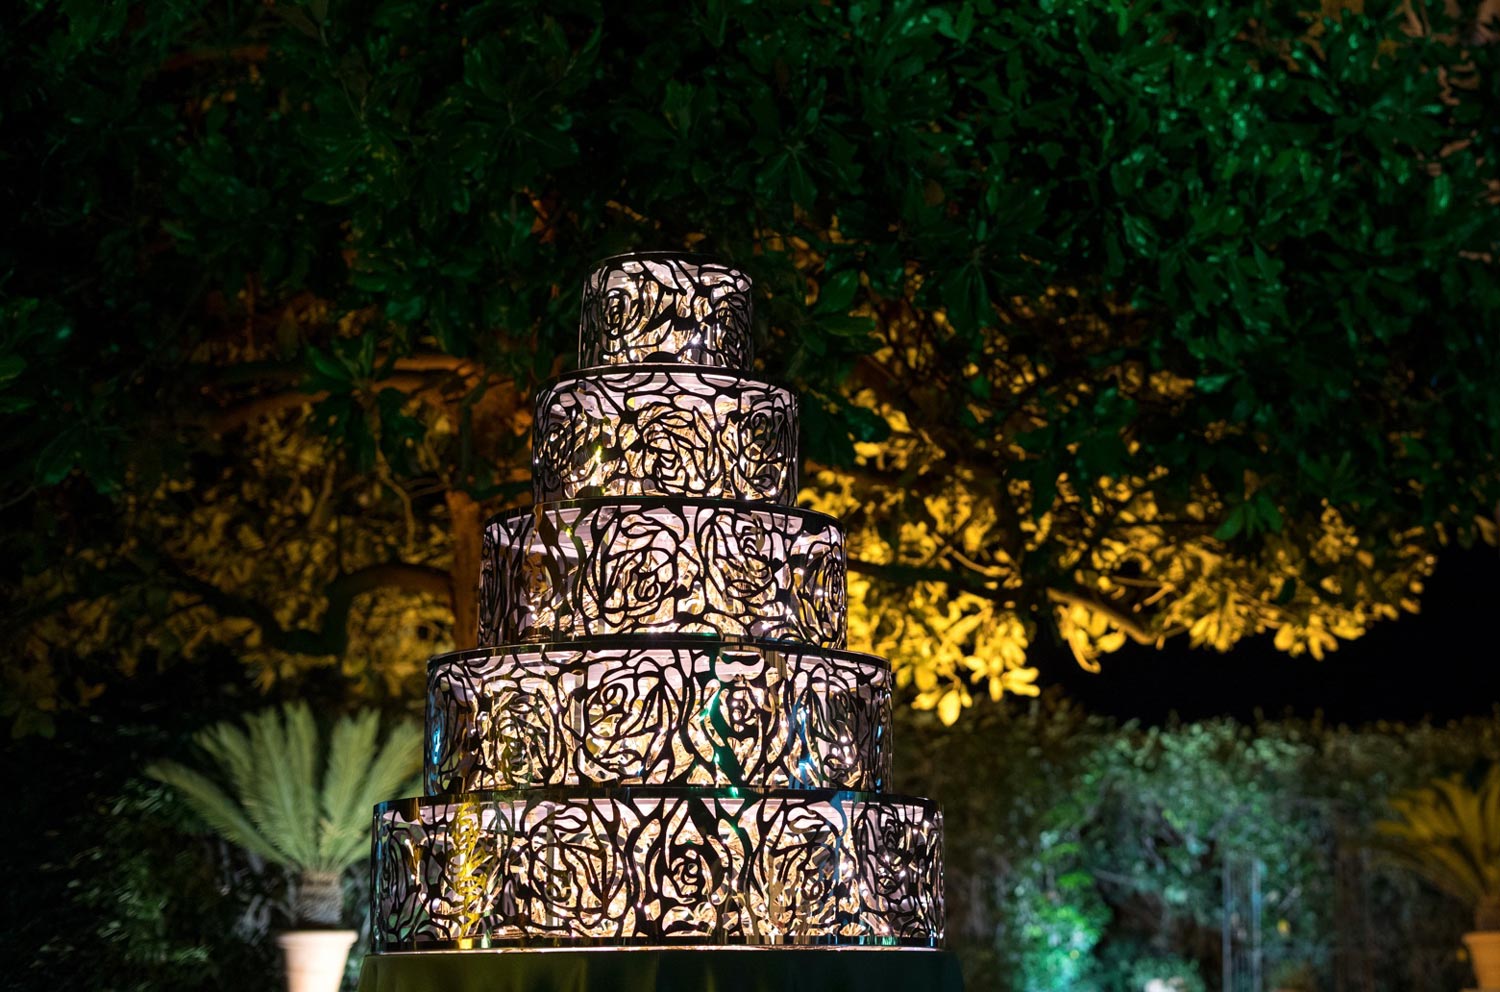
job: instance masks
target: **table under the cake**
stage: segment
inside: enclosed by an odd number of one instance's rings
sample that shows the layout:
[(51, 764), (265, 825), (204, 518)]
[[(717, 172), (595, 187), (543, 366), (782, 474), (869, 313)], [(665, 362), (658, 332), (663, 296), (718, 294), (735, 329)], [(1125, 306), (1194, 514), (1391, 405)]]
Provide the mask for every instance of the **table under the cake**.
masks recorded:
[(963, 985), (957, 959), (949, 952), (927, 950), (718, 948), (714, 949), (620, 949), (435, 952), (369, 955), (364, 962), (359, 992), (914, 992), (961, 992)]

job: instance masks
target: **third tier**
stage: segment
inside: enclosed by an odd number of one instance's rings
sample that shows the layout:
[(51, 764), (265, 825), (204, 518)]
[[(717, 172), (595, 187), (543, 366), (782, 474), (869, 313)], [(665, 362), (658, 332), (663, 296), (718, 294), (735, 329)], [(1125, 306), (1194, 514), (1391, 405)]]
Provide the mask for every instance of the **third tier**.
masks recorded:
[(536, 502), (606, 495), (644, 495), (722, 497), (790, 504), (796, 501), (796, 402), (790, 390), (737, 374), (678, 365), (642, 365), (580, 372), (560, 377), (538, 394), (533, 442)]
[(689, 785), (767, 788), (845, 788), (879, 792), (890, 778), (891, 684), (889, 666), (877, 656), (769, 642), (647, 636), (458, 652), (434, 658), (429, 669), (426, 721), (428, 794), (578, 785)]
[(842, 649), (847, 636), (844, 534), (835, 518), (811, 511), (724, 500), (665, 498), (589, 499), (543, 504), (493, 517), (485, 527), (480, 596), (480, 645), (534, 643), (629, 633), (700, 633), (798, 642)]

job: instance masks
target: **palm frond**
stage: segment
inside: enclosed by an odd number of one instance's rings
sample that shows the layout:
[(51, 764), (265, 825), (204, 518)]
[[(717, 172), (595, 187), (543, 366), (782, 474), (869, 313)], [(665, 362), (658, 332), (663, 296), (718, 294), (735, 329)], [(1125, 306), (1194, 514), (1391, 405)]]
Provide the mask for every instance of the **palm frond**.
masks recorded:
[(226, 773), (232, 794), (237, 798), (253, 822), (260, 823), (262, 811), (258, 808), (259, 799), (253, 787), (256, 773), (256, 759), (249, 737), (242, 728), (233, 723), (226, 721), (211, 726), (199, 732), (194, 739), (198, 746)]
[(297, 865), (311, 865), (316, 860), (316, 810), (298, 806), (299, 787), (293, 779), (291, 762), (287, 761), (289, 747), (280, 709), (271, 709), (247, 716), (252, 751), (255, 756), (255, 778), (252, 791), (262, 809), (258, 827)]
[[(351, 811), (351, 816), (358, 815), (368, 829), (374, 805), (383, 800), (413, 793), (419, 788), (418, 774), (421, 768), (421, 730), (415, 722), (407, 720), (393, 726), (375, 759), (371, 762)], [(351, 838), (349, 845), (339, 852), (340, 856), (352, 862), (365, 857), (368, 847), (367, 835), (362, 834)]]
[(1493, 766), (1477, 790), (1471, 789), (1456, 777), (1437, 780), (1428, 786), (1393, 797), (1389, 803), (1395, 817), (1375, 824), (1386, 860), (1421, 877), (1434, 886), (1472, 906), (1500, 896), (1500, 766)]
[(206, 776), (175, 762), (163, 761), (146, 767), (146, 774), (177, 789), (190, 807), (212, 828), (227, 840), (274, 863), (289, 864), (289, 860), (281, 850), (267, 840), (245, 814), (241, 806)]
[(320, 799), (319, 860), (330, 870), (337, 866), (353, 843), (365, 843), (370, 827), (370, 810), (359, 808), (360, 791), (378, 740), (379, 718), (375, 711), (368, 710), (339, 720), (331, 733)]
[(339, 720), (330, 734), (325, 757), (316, 718), (305, 704), (296, 703), (247, 715), (242, 726), (227, 721), (205, 729), (195, 739), (226, 782), (222, 785), (201, 773), (170, 761), (153, 765), (147, 772), (180, 790), (193, 808), (225, 838), (274, 862), (301, 870), (339, 872), (368, 856), (371, 809), (376, 802), (415, 788), (414, 778), (421, 765), (420, 730), (412, 720), (396, 724), (377, 750), (381, 719), (373, 710)]
[(308, 857), (317, 858), (319, 830), (318, 817), (320, 763), (319, 754), (321, 744), (319, 729), (307, 703), (298, 701), (283, 707), (283, 724), (286, 746), (287, 777), (292, 791), (292, 800), (300, 822), (307, 824)]

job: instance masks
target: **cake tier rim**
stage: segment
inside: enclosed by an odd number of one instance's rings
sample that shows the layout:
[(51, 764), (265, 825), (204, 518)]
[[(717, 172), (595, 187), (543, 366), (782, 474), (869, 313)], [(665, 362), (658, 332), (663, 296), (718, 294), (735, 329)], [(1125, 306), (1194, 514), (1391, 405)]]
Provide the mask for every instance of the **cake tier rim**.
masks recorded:
[(936, 799), (899, 793), (844, 789), (792, 789), (786, 788), (762, 789), (728, 786), (643, 785), (639, 786), (556, 786), (511, 790), (481, 790), (463, 793), (441, 793), (384, 800), (375, 804), (372, 815), (377, 817), (390, 812), (418, 812), (424, 808), (472, 803), (508, 803), (532, 801), (606, 801), (631, 798), (753, 802), (783, 800), (802, 805), (841, 802), (858, 804), (913, 807), (930, 816), (943, 814), (941, 805)]
[(592, 278), (599, 270), (610, 267), (621, 261), (671, 259), (702, 261), (728, 268), (750, 279), (749, 274), (724, 255), (718, 253), (689, 250), (638, 250), (617, 253), (605, 256), (592, 262), (585, 272), (584, 279)]
[(639, 373), (663, 373), (678, 372), (700, 376), (714, 376), (739, 380), (744, 383), (766, 386), (783, 391), (800, 407), (801, 392), (793, 382), (780, 376), (760, 374), (757, 370), (683, 362), (653, 361), (636, 363), (620, 363), (579, 367), (552, 375), (538, 384), (535, 391), (533, 405), (539, 407), (543, 396), (558, 385), (571, 379)]
[[(572, 950), (580, 952), (617, 950), (623, 952), (676, 951), (734, 952), (817, 951), (863, 952), (878, 953), (927, 952), (954, 954), (944, 943), (916, 938), (877, 938), (881, 943), (856, 943), (859, 938), (849, 939), (837, 944), (819, 943), (823, 938), (801, 940), (795, 943), (714, 943), (690, 938), (666, 939), (637, 944), (628, 937), (616, 940), (601, 938), (562, 938), (540, 939), (523, 943), (497, 941), (490, 938), (464, 938), (456, 940), (436, 940), (393, 950), (368, 951), (366, 957), (395, 956), (417, 956), (432, 953), (472, 952), (479, 953), (554, 953)], [(893, 941), (916, 941), (910, 944)]]
[(715, 940), (702, 937), (650, 937), (530, 936), (522, 938), (479, 937), (414, 941), (391, 941), (369, 954), (480, 953), (500, 953), (521, 951), (608, 950), (624, 951), (657, 949), (672, 950), (700, 949), (704, 951), (805, 949), (821, 951), (950, 952), (943, 937), (896, 937), (859, 935), (855, 936), (783, 936), (776, 938), (758, 936), (754, 939)]
[[(573, 509), (617, 508), (668, 509), (679, 507), (718, 509), (734, 509), (790, 516), (836, 528), (841, 537), (847, 538), (841, 519), (837, 516), (797, 505), (726, 497), (673, 496), (665, 495), (625, 495), (621, 496), (595, 496), (543, 501), (501, 510), (485, 518), (481, 526), (484, 532), (499, 523), (519, 519), (545, 511)], [(847, 549), (841, 540), (840, 545), (847, 558)]]
[(804, 655), (808, 654), (829, 655), (889, 673), (895, 673), (890, 660), (882, 655), (843, 648), (823, 647), (815, 643), (793, 639), (741, 637), (725, 637), (711, 632), (695, 633), (691, 632), (671, 633), (638, 632), (634, 633), (591, 635), (585, 637), (541, 642), (512, 642), (444, 652), (429, 656), (426, 667), (429, 674), (442, 665), (475, 658), (511, 653), (541, 652), (547, 650), (601, 649), (640, 650), (655, 648), (674, 650), (700, 648), (710, 644), (732, 648), (760, 648)]

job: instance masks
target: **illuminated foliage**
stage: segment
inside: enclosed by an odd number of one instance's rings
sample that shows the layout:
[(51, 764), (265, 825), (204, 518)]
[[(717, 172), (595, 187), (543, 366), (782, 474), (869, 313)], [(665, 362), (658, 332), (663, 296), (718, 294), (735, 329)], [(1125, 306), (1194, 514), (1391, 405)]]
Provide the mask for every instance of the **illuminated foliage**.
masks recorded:
[(1389, 858), (1474, 909), (1476, 931), (1495, 930), (1500, 924), (1500, 764), (1492, 764), (1481, 781), (1472, 787), (1455, 775), (1390, 799), (1395, 818), (1377, 823)]
[(757, 280), (764, 353), (803, 391), (807, 500), (850, 519), (857, 642), (892, 655), (913, 701), (952, 722), (974, 698), (1032, 691), (1037, 660), (1058, 645), (1091, 666), (1124, 644), (1178, 637), (1220, 651), (1257, 632), (1312, 658), (1415, 605), (1438, 546), (1494, 533), (1500, 401), (1497, 173), (1495, 47), (1475, 24), (1416, 19), (1400, 4), (1292, 6), (1074, 3), (693, 3), (650, 10), (591, 2), (341, 3), (82, 5), (30, 0), (0, 14), (0, 53), (13, 70), (0, 109), (0, 181), (12, 219), (0, 258), (0, 399), (7, 557), (16, 569), (0, 710), (26, 733), (145, 667), (233, 652), (263, 685), (332, 670), (359, 695), (414, 694), (422, 655), (466, 640), (480, 514), (523, 499), (529, 394), (572, 351), (578, 280), (589, 261), (618, 248), (696, 246), (734, 258)]
[(904, 712), (897, 776), (943, 802), (950, 879), (984, 879), (983, 884), (949, 886), (949, 927), (972, 988), (1033, 992), (1143, 989), (1146, 978), (1186, 974), (1218, 984), (1224, 913), (1235, 912), (1247, 924), (1251, 901), (1226, 901), (1223, 862), (1261, 863), (1260, 950), (1268, 988), (1336, 988), (1343, 982), (1383, 990), (1456, 987), (1471, 974), (1454, 950), (1474, 919), (1467, 907), (1417, 882), (1405, 869), (1370, 856), (1392, 797), (1411, 798), (1408, 790), (1461, 769), (1482, 768), (1500, 758), (1500, 723), (1492, 714), (1443, 726), (1379, 724), (1355, 728), (1289, 720), (1244, 724), (1216, 721), (1145, 728), (1089, 716), (1048, 694), (1041, 700), (978, 710), (950, 731), (942, 729), (931, 714)]

